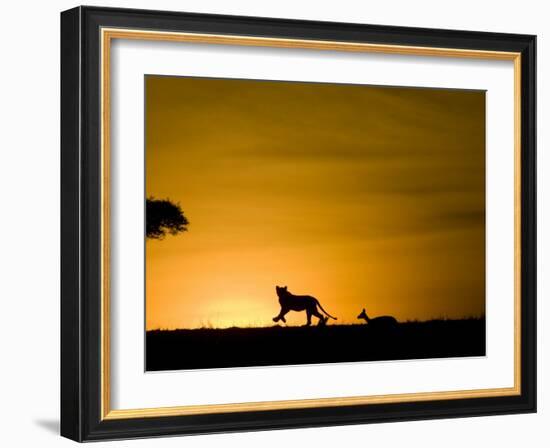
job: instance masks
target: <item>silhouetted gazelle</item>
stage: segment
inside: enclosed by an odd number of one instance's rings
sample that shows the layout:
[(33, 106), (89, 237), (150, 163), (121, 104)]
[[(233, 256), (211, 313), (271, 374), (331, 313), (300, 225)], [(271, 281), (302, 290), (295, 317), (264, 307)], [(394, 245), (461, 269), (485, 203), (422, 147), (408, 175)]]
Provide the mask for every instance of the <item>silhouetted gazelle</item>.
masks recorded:
[(398, 323), (396, 319), (392, 316), (381, 316), (373, 318), (369, 318), (364, 308), (361, 313), (356, 317), (359, 319), (364, 319), (368, 325), (374, 328), (394, 328)]

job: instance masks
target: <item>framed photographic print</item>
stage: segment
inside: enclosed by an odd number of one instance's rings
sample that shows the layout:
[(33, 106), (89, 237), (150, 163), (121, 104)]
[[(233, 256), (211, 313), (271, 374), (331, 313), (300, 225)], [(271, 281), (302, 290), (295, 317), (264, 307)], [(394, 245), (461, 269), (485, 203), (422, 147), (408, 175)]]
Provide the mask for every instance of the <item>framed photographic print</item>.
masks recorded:
[(88, 7), (80, 7), (61, 13), (61, 221), (62, 227), (61, 434), (78, 441), (530, 412), (536, 411), (535, 36)]

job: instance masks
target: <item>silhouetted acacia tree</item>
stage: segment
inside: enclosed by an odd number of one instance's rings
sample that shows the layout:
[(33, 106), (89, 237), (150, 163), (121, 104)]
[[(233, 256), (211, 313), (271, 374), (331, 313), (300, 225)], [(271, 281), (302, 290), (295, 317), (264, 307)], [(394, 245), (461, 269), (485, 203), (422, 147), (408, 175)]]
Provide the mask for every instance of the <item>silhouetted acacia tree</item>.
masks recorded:
[(163, 239), (167, 233), (174, 235), (188, 230), (187, 227), (189, 223), (179, 205), (174, 203), (167, 199), (156, 199), (151, 197), (146, 199), (146, 237), (152, 239)]

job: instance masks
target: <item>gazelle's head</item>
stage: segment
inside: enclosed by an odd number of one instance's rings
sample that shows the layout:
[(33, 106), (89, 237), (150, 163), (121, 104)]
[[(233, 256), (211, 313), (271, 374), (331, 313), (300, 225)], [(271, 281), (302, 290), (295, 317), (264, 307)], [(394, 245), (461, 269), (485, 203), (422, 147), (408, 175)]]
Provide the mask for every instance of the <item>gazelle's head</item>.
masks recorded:
[(362, 311), (357, 317), (357, 319), (363, 319), (368, 320), (368, 318), (365, 310), (364, 307)]

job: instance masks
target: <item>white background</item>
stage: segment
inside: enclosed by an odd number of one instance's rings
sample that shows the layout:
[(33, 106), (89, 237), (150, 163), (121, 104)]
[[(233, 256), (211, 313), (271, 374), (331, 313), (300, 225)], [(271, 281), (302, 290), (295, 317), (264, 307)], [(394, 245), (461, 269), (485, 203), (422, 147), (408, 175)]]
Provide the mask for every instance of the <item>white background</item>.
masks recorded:
[[(72, 7), (77, 3), (56, 0), (48, 2), (12, 2), (2, 6), (2, 69), (0, 73), (2, 132), (0, 190), (2, 194), (2, 218), (0, 222), (2, 320), (0, 327), (0, 341), (3, 361), (0, 370), (2, 432), (0, 439), (5, 446), (68, 446), (72, 442), (58, 438), (59, 388), (59, 52), (59, 11)], [(370, 425), (315, 429), (118, 442), (110, 446), (178, 446), (202, 447), (221, 445), (233, 447), (297, 445), (303, 442), (325, 447), (348, 442), (373, 446), (454, 447), (491, 445), (501, 447), (523, 446), (546, 447), (550, 438), (550, 397), (544, 377), (549, 363), (542, 353), (549, 343), (549, 333), (540, 323), (549, 318), (543, 299), (547, 296), (550, 272), (546, 262), (550, 249), (550, 239), (542, 230), (548, 226), (549, 212), (547, 197), (550, 163), (544, 147), (546, 133), (544, 126), (550, 119), (548, 90), (544, 82), (550, 57), (544, 37), (550, 36), (550, 24), (544, 2), (529, 1), (497, 2), (464, 1), (448, 3), (437, 1), (394, 1), (370, 3), (341, 0), (324, 4), (318, 1), (218, 1), (200, 0), (178, 1), (158, 0), (154, 2), (138, 1), (88, 2), (101, 5), (294, 18), (347, 21), (381, 24), (481, 30), (538, 34), (538, 88), (539, 300), (539, 413), (535, 415), (493, 417)]]

